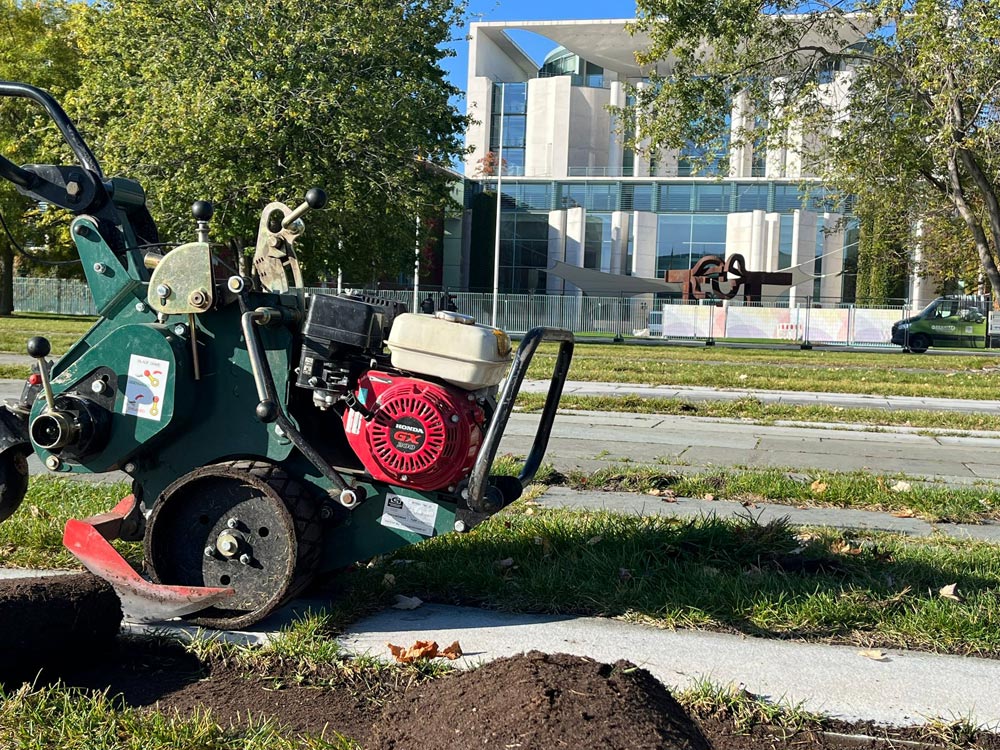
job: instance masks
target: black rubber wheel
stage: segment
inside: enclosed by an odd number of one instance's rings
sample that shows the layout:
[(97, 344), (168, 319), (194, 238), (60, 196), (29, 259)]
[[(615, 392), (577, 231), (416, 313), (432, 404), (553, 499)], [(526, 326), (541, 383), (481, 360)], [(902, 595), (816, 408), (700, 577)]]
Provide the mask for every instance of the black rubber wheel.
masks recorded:
[(0, 455), (0, 522), (4, 521), (16, 512), (25, 497), (28, 485), (28, 478), (29, 472), (25, 452), (18, 448), (13, 448)]
[(913, 353), (922, 354), (931, 346), (931, 339), (925, 334), (920, 333), (909, 338), (909, 348)]
[(241, 629), (260, 621), (304, 588), (313, 577), (320, 552), (321, 530), (319, 514), (320, 503), (306, 495), (306, 487), (270, 463), (242, 461), (201, 467), (174, 482), (158, 497), (147, 520), (144, 547), (147, 569), (154, 582), (175, 585), (230, 587), (237, 593), (223, 608), (212, 607), (187, 618), (200, 626), (225, 629)]

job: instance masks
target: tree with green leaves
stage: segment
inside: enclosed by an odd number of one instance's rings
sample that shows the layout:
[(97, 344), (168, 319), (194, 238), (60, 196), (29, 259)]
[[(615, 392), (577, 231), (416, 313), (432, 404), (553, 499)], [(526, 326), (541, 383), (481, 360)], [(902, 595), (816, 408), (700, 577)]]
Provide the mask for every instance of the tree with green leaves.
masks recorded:
[[(13, 0), (0, 0), (0, 79), (24, 82), (49, 90), (58, 98), (79, 84), (77, 63), (79, 53), (74, 43), (71, 25), (74, 8), (61, 0), (36, 0), (30, 3)], [(13, 279), (15, 272), (15, 242), (19, 245), (60, 245), (64, 251), (69, 247), (68, 232), (48, 234), (45, 218), (33, 202), (17, 193), (13, 186), (0, 180), (0, 212), (10, 234), (0, 228), (0, 316), (13, 313)], [(0, 153), (17, 164), (46, 161), (44, 152), (39, 149), (44, 132), (55, 129), (37, 106), (22, 99), (0, 99)]]
[(447, 83), (440, 65), (453, 21), (463, 9), (451, 0), (338, 0), (318, 3), (313, 0), (119, 0), (94, 4), (79, 32), (83, 52), (82, 83), (66, 104), (108, 172), (138, 179), (144, 186), (162, 239), (190, 240), (194, 226), (189, 207), (198, 198), (215, 203), (212, 238), (241, 248), (253, 245), (261, 210), (272, 199), (297, 204), (309, 187), (323, 186), (331, 198), (327, 209), (310, 214), (299, 260), (312, 280), (341, 268), (348, 279), (370, 279), (412, 268), (417, 218), (437, 215), (449, 199), (448, 179), (426, 164), (447, 163), (460, 152), (465, 121), (448, 100), (457, 90)]
[[(640, 141), (679, 149), (692, 142), (708, 148), (731, 138), (731, 146), (765, 145), (769, 149), (788, 148), (803, 160), (804, 172), (824, 178), (844, 194), (855, 196), (860, 217), (904, 212), (918, 235), (922, 224), (960, 226), (958, 241), (925, 246), (925, 258), (939, 251), (972, 253), (978, 269), (999, 298), (1000, 201), (1000, 0), (638, 0), (636, 28), (648, 34), (651, 42), (639, 61), (651, 66), (669, 60), (669, 72), (652, 76), (649, 85), (635, 89), (636, 106), (627, 113), (635, 117)], [(735, 102), (751, 115), (731, 124), (726, 119)], [(957, 265), (954, 258), (933, 258), (932, 266)]]

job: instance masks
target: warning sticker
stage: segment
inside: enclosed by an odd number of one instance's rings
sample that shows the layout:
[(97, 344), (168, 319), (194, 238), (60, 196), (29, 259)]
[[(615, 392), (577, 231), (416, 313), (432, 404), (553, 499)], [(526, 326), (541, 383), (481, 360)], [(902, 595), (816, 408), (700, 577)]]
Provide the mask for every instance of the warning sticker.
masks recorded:
[(130, 358), (122, 413), (134, 415), (139, 418), (160, 421), (163, 408), (169, 367), (168, 361), (132, 354)]
[(437, 514), (439, 506), (434, 503), (388, 493), (385, 500), (383, 513), (380, 519), (381, 525), (391, 528), (407, 531), (429, 537), (434, 535)]

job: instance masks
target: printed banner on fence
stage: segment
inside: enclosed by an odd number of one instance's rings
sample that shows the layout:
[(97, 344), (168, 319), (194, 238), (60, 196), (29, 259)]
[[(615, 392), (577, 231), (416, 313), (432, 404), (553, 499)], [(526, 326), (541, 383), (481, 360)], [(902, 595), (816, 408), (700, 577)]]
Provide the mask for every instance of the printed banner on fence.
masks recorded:
[(887, 344), (891, 342), (891, 325), (906, 316), (898, 309), (855, 309), (853, 322), (852, 343), (882, 343)]
[(794, 321), (790, 319), (790, 310), (782, 308), (736, 307), (730, 306), (727, 311), (726, 329), (725, 336), (730, 338), (771, 339), (775, 338), (793, 340), (797, 338), (798, 331)]

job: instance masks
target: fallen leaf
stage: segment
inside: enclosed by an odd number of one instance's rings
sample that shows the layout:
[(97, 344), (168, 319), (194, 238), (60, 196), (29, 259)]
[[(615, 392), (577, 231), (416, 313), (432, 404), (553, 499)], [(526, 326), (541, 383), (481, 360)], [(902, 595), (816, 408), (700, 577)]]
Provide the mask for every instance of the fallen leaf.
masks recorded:
[(51, 517), (51, 514), (47, 511), (35, 505), (30, 505), (29, 508), (30, 513), (33, 518), (38, 518), (47, 519)]
[(602, 536), (595, 536), (591, 538), (585, 543), (589, 546), (593, 546), (601, 542), (603, 538)]
[(810, 486), (811, 491), (818, 495), (825, 493), (828, 488), (828, 484), (820, 480), (815, 480)]
[(418, 659), (428, 659), (438, 657), (438, 646), (436, 642), (432, 641), (421, 641), (417, 640), (411, 648), (406, 648), (392, 644), (387, 642), (386, 645), (397, 662), (402, 663), (411, 663)]
[(900, 480), (889, 489), (894, 492), (900, 493), (901, 492), (908, 492), (913, 488), (909, 482), (902, 480)]
[(502, 570), (512, 568), (514, 565), (514, 559), (509, 557), (498, 561), (495, 564), (496, 567)]
[(849, 542), (844, 540), (840, 540), (831, 545), (831, 551), (837, 554), (847, 554), (856, 556), (862, 554), (862, 549), (859, 547), (855, 547)]
[(395, 597), (395, 602), (392, 606), (392, 608), (403, 610), (412, 610), (421, 606), (423, 602), (419, 597), (410, 597), (398, 594)]
[(710, 493), (706, 493), (703, 497), (704, 500), (709, 501), (713, 501), (716, 499), (715, 495)]
[(756, 509), (758, 506), (751, 500), (745, 500), (741, 502), (742, 507), (752, 509)]
[(535, 509), (531, 507), (529, 507), (525, 509), (524, 514), (527, 515), (534, 515), (535, 511)]
[(960, 602), (964, 600), (962, 598), (957, 592), (957, 584), (950, 584), (943, 587), (939, 590), (939, 595), (943, 598), (945, 598)]
[(862, 656), (871, 660), (884, 662), (889, 660), (885, 652), (879, 649), (870, 649), (866, 650), (858, 651), (858, 655)]
[(912, 510), (908, 508), (904, 508), (899, 510), (891, 512), (891, 515), (898, 518), (912, 518), (916, 516), (916, 513)]
[(439, 655), (450, 660), (454, 660), (460, 658), (463, 654), (463, 652), (458, 641), (456, 641), (441, 651)]

